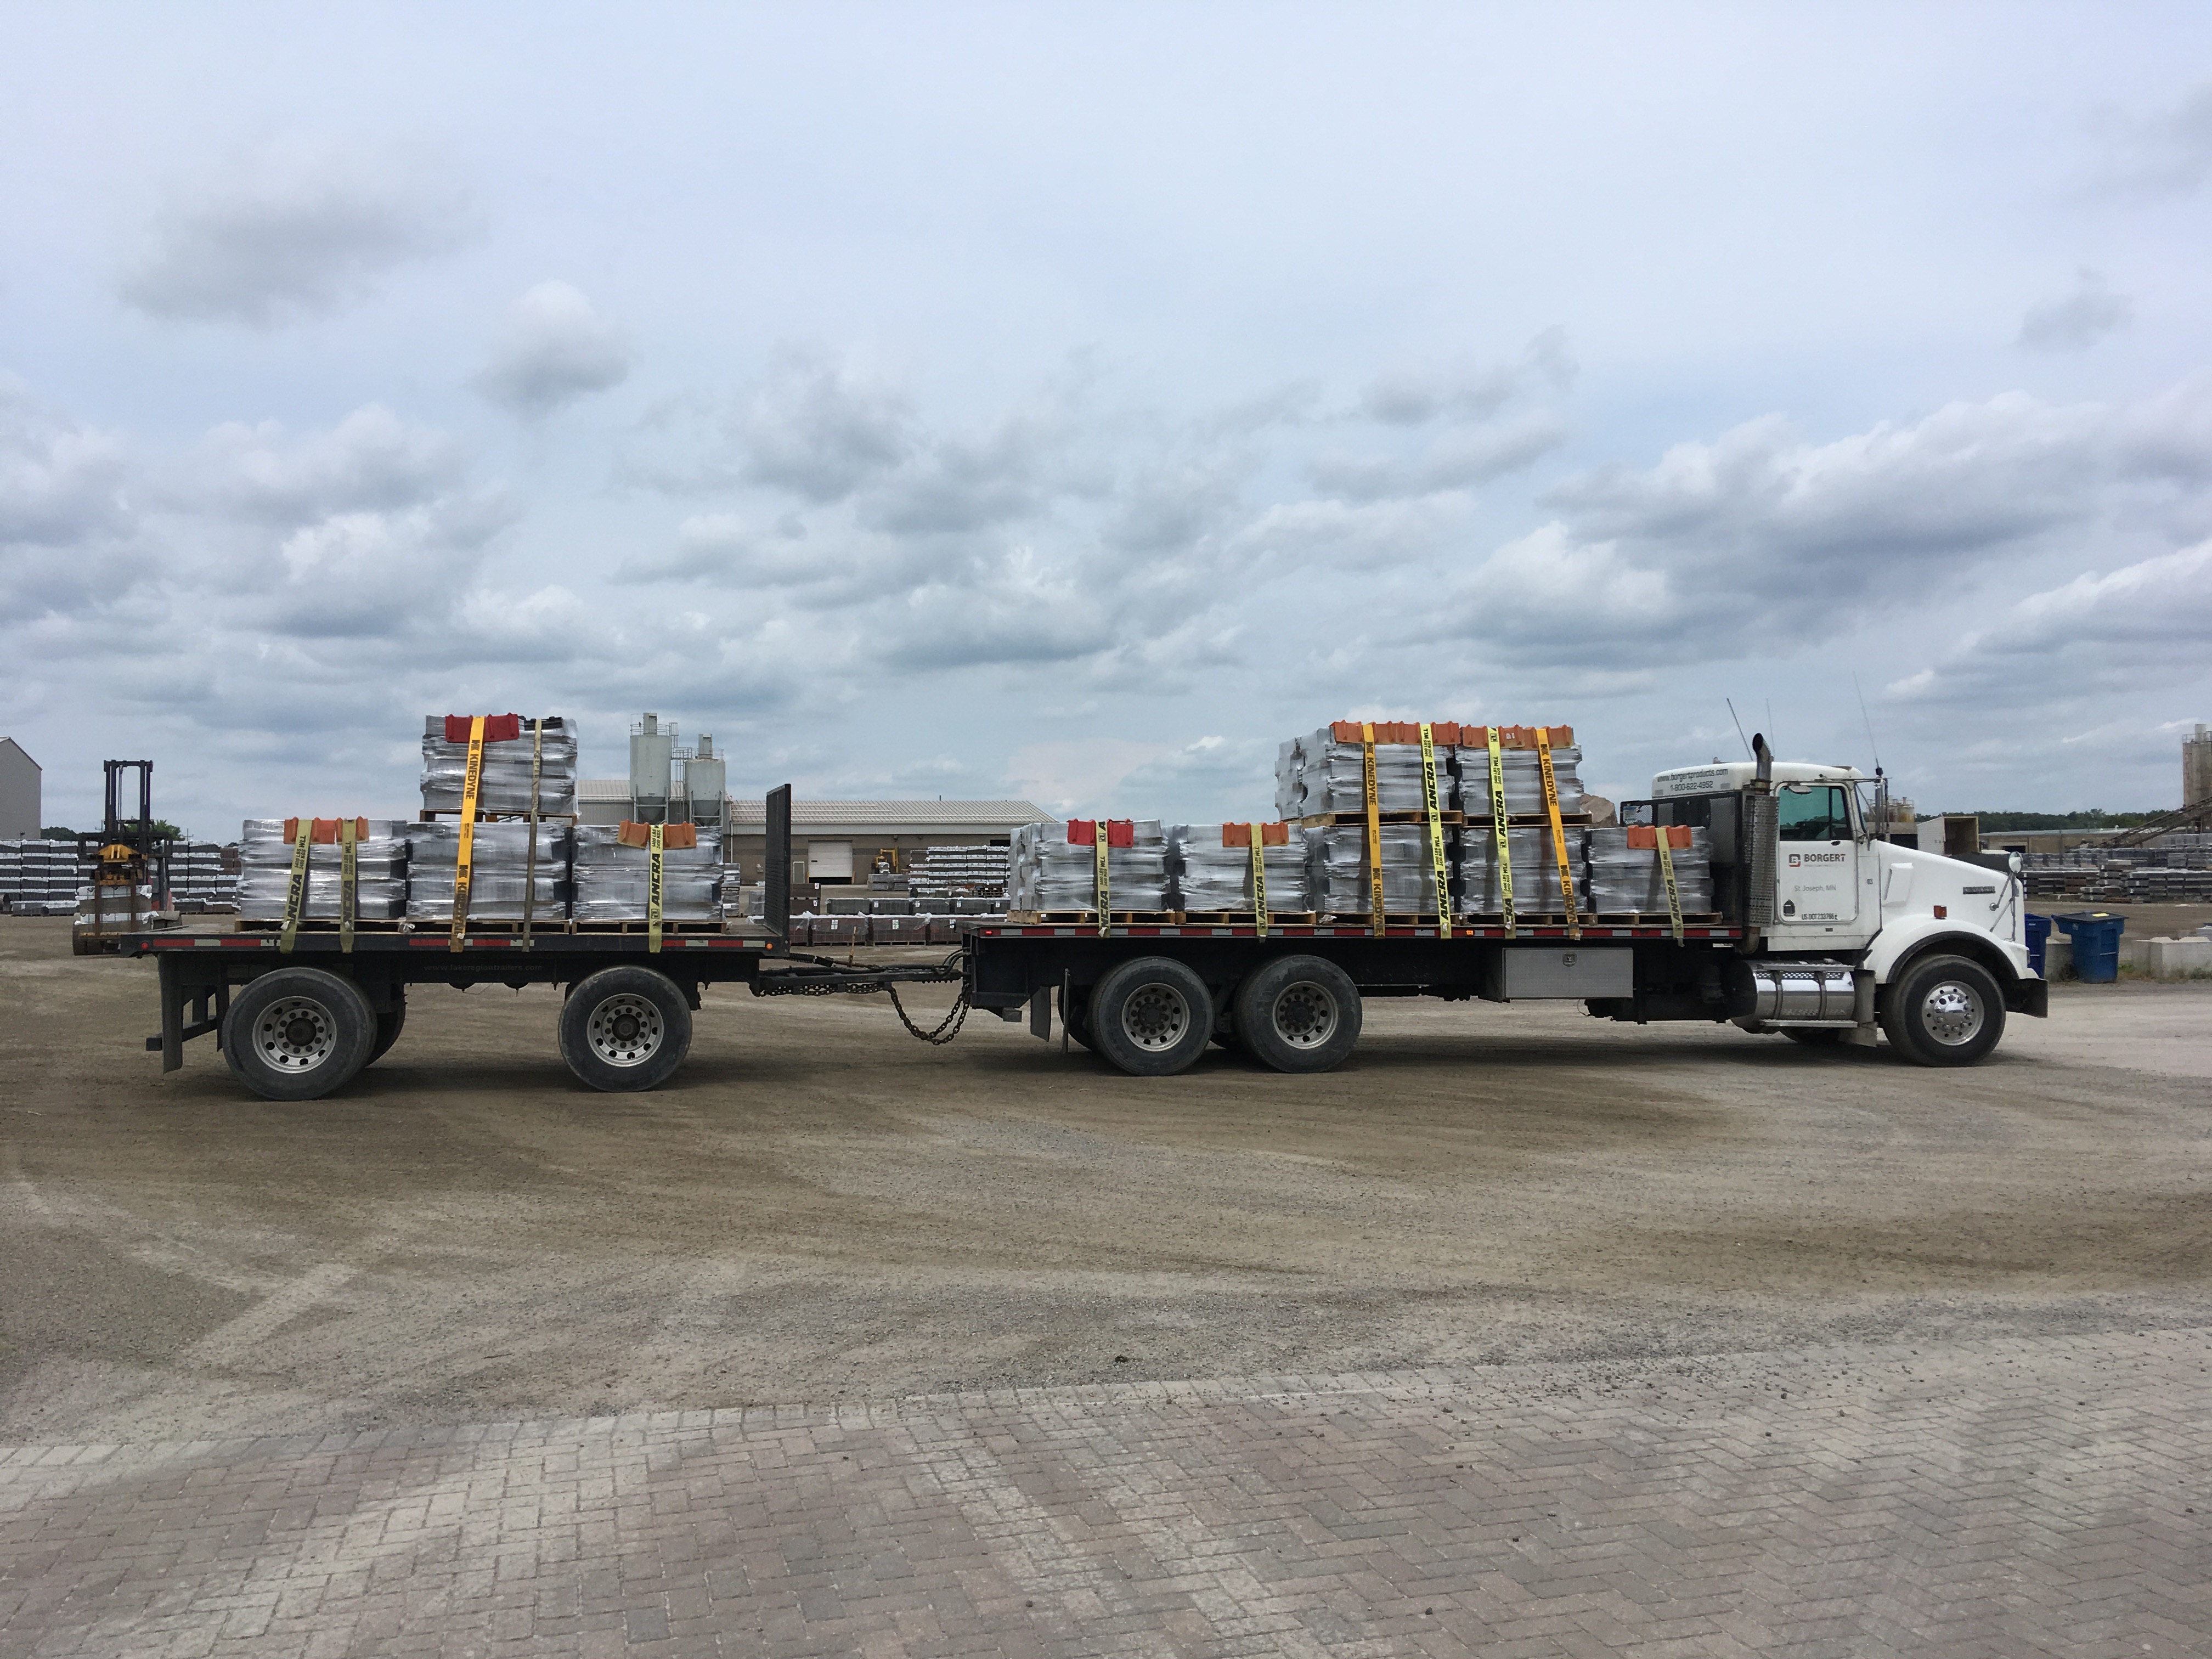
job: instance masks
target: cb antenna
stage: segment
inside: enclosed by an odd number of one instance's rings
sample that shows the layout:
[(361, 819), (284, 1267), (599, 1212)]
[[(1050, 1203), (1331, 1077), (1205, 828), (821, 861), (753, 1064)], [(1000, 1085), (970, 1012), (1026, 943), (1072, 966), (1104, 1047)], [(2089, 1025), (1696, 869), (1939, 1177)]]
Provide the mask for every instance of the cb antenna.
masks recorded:
[(1755, 760), (1749, 740), (1744, 737), (1740, 720), (1733, 708), (1732, 699), (1724, 698), (1736, 730), (1746, 750), (1747, 758), (1752, 758)]
[(1857, 697), (1877, 775), (1881, 772), (1878, 747), (1857, 675), (1855, 671), (1853, 674), (1854, 689)]

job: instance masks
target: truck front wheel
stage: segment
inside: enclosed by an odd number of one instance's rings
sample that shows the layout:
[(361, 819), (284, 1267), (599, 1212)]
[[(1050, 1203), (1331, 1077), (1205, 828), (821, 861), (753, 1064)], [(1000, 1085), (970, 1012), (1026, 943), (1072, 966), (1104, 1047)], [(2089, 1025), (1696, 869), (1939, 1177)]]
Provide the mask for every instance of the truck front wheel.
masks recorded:
[(1235, 996), (1235, 1025), (1244, 1047), (1265, 1065), (1284, 1073), (1319, 1073), (1333, 1069), (1350, 1054), (1359, 1036), (1363, 1015), (1358, 988), (1344, 971), (1322, 957), (1291, 955), (1267, 963), (1244, 979)]
[(1090, 1047), (1120, 1069), (1134, 1076), (1168, 1076), (1187, 1070), (1206, 1048), (1214, 1022), (1212, 995), (1204, 980), (1190, 967), (1168, 957), (1152, 957), (1126, 963), (1108, 973), (1092, 991), (1086, 1009)]
[(1891, 1045), (1916, 1063), (1936, 1067), (1976, 1064), (1995, 1047), (2002, 1034), (2006, 1015), (2003, 996), (1994, 977), (1979, 964), (1960, 956), (1936, 956), (1914, 963), (1890, 986), (1881, 1024)]
[(326, 1096), (349, 1081), (366, 1066), (376, 1037), (376, 1019), (363, 995), (351, 981), (320, 969), (293, 966), (257, 976), (233, 998), (222, 1023), (221, 1038), (224, 1056), (235, 1079), (266, 1100), (303, 1101)]
[(574, 986), (565, 1000), (558, 1021), (559, 1048), (564, 1061), (579, 1080), (597, 1090), (616, 1093), (652, 1089), (674, 1073), (688, 1054), (693, 1024), (684, 992), (664, 975), (648, 969), (623, 966), (602, 969)]

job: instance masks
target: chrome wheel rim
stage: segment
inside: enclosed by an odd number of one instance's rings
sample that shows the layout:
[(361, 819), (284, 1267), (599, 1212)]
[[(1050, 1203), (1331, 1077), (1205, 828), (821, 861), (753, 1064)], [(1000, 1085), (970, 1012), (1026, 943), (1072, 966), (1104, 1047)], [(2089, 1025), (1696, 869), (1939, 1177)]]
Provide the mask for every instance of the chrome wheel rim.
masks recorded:
[(1973, 1040), (1983, 1027), (1984, 1014), (1982, 1000), (1972, 987), (1960, 982), (1947, 981), (1931, 988), (1923, 998), (1921, 1022), (1930, 1040), (1948, 1047), (1961, 1046)]
[(308, 997), (292, 996), (277, 999), (264, 1010), (255, 1023), (253, 1037), (256, 1051), (272, 1069), (292, 1075), (311, 1072), (327, 1061), (338, 1048), (336, 1022), (327, 1006)]
[(1301, 981), (1285, 988), (1276, 999), (1273, 1012), (1273, 1030), (1279, 1039), (1293, 1048), (1308, 1050), (1324, 1046), (1335, 1033), (1340, 1018), (1337, 1000), (1325, 987), (1313, 981)]
[(1170, 984), (1155, 983), (1139, 987), (1125, 1000), (1121, 1012), (1121, 1030), (1130, 1042), (1141, 1050), (1156, 1053), (1174, 1048), (1182, 1042), (1191, 1026), (1190, 1006), (1182, 994)]
[(662, 1012), (650, 999), (634, 993), (618, 993), (602, 1000), (592, 1009), (587, 1024), (587, 1041), (594, 1056), (611, 1066), (627, 1067), (641, 1065), (651, 1059), (663, 1043), (665, 1030)]

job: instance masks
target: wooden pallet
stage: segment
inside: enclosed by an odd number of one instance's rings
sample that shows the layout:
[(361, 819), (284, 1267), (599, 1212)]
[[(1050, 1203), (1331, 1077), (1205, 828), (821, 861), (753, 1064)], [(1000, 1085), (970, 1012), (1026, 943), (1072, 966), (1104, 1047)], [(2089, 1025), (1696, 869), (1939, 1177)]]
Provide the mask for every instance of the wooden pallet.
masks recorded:
[[(478, 823), (527, 822), (532, 816), (526, 811), (499, 811), (479, 810), (476, 817)], [(462, 815), (459, 809), (422, 809), (418, 814), (418, 823), (431, 823), (444, 819), (458, 820)], [(538, 823), (573, 825), (580, 821), (577, 814), (556, 814), (542, 812), (537, 815)]]
[[(1509, 814), (1509, 828), (1548, 828), (1551, 821), (1549, 813)], [(1560, 813), (1560, 821), (1563, 828), (1591, 828), (1593, 815), (1588, 811)], [(1477, 822), (1487, 822), (1486, 817), (1479, 815)]]
[[(1010, 922), (1025, 925), (1097, 926), (1099, 914), (1094, 910), (1010, 911), (1007, 919)], [(1167, 910), (1115, 910), (1108, 912), (1109, 925), (1178, 925), (1184, 918), (1184, 913)]]
[[(1184, 923), (1193, 925), (1257, 926), (1257, 913), (1251, 910), (1207, 910), (1182, 912)], [(1319, 913), (1271, 910), (1268, 914), (1269, 926), (1311, 925), (1319, 920)]]
[[(563, 923), (567, 932), (580, 935), (624, 934), (643, 936), (649, 931), (650, 923), (641, 921), (574, 921)], [(696, 920), (665, 920), (659, 925), (665, 936), (709, 934), (720, 935), (727, 930), (723, 921)], [(520, 923), (507, 924), (519, 933)], [(477, 926), (473, 921), (468, 925), (472, 931)]]
[[(1438, 913), (1401, 913), (1384, 911), (1383, 919), (1385, 927), (1436, 927), (1441, 923)], [(1340, 927), (1356, 927), (1364, 928), (1371, 926), (1371, 915), (1362, 913), (1322, 913), (1316, 921)], [(1453, 917), (1454, 926), (1460, 925), (1463, 918)]]
[[(1301, 828), (1364, 826), (1368, 817), (1364, 810), (1326, 812), (1304, 816), (1297, 821)], [(1386, 825), (1427, 824), (1428, 817), (1425, 809), (1394, 810), (1381, 811), (1378, 814), (1379, 823)], [(1441, 810), (1438, 816), (1442, 827), (1461, 827), (1465, 821), (1465, 814), (1458, 809)]]
[[(404, 933), (414, 931), (416, 925), (403, 919), (357, 920), (353, 925), (356, 933)], [(281, 933), (285, 927), (283, 921), (258, 919), (237, 919), (234, 931), (241, 933)], [(301, 920), (297, 925), (299, 932), (335, 934), (342, 931), (342, 924), (335, 919), (310, 918)]]

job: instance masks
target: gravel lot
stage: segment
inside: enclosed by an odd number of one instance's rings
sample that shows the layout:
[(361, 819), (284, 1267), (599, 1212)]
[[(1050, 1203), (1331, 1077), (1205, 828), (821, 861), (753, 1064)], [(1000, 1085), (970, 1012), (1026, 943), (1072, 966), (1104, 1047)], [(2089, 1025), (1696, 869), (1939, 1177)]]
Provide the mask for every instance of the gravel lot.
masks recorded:
[(1217, 1054), (1182, 1079), (1140, 1083), (981, 1017), (948, 1049), (915, 1044), (878, 999), (764, 1000), (710, 992), (690, 1064), (669, 1088), (642, 1097), (587, 1093), (556, 1060), (550, 991), (417, 991), (400, 1047), (337, 1099), (285, 1107), (244, 1095), (206, 1041), (167, 1079), (142, 1043), (156, 1022), (149, 965), (69, 956), (65, 923), (0, 919), (0, 1442), (129, 1442), (884, 1397), (998, 1387), (1632, 1358), (1855, 1342), (1999, 1339), (2204, 1326), (2212, 1304), (2212, 985), (2060, 988), (2048, 1022), (2016, 1019), (1991, 1062), (1965, 1073), (1913, 1069), (1881, 1051), (1819, 1054), (1725, 1027), (1614, 1027), (1561, 1007), (1378, 1004), (1355, 1060), (1331, 1076), (1285, 1079)]

